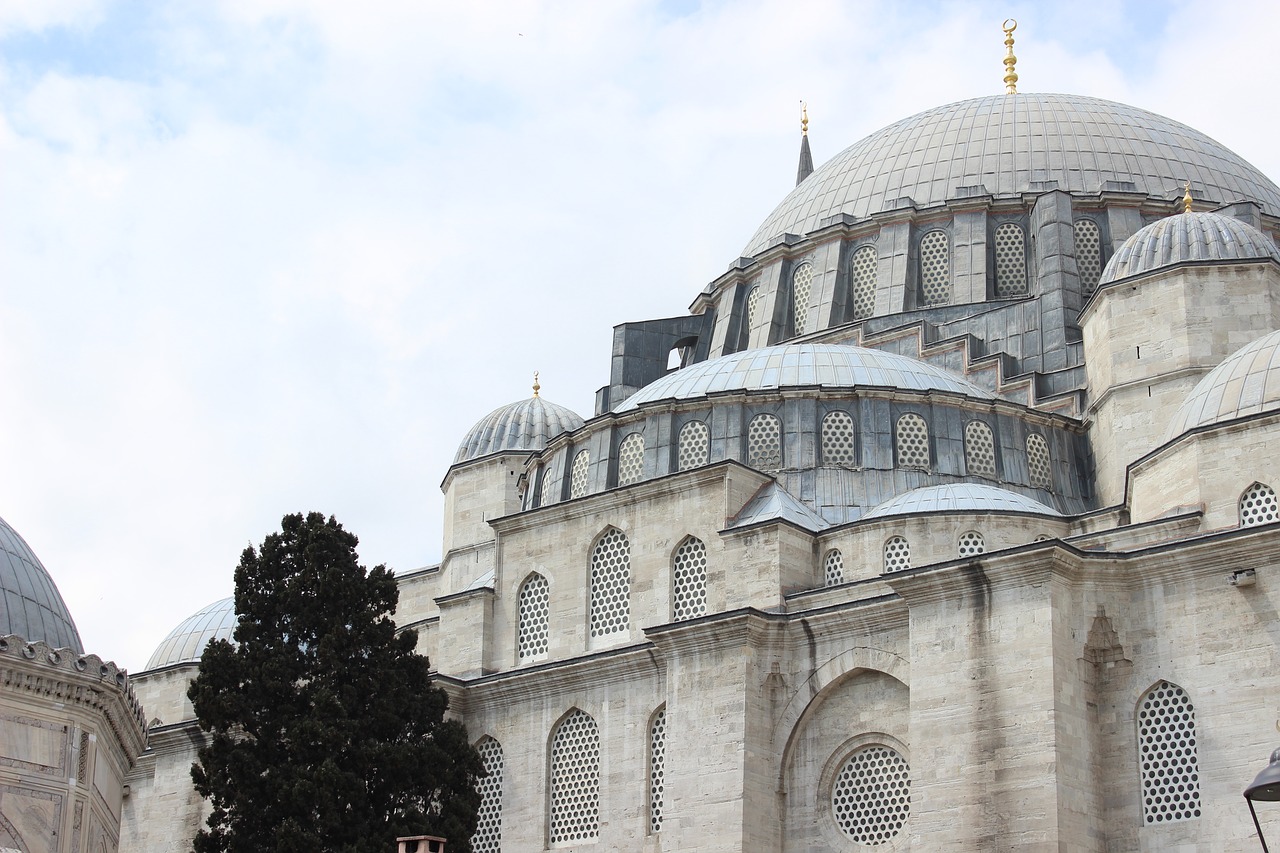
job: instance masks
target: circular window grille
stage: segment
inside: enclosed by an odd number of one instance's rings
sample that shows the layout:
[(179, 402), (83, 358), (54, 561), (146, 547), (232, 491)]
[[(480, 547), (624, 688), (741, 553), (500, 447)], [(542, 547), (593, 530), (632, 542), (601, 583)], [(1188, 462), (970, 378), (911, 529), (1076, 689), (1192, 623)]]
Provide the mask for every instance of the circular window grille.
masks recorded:
[(883, 844), (897, 836), (910, 815), (910, 775), (908, 763), (897, 751), (885, 746), (868, 746), (854, 752), (845, 763), (837, 775), (832, 789), (832, 807), (835, 821), (845, 835), (857, 843), (871, 846)]
[(974, 420), (967, 423), (964, 430), (964, 443), (966, 470), (969, 475), (990, 478), (996, 478), (993, 432), (987, 424)]
[(949, 305), (951, 298), (949, 240), (943, 231), (933, 231), (923, 236), (920, 245), (920, 268), (921, 290), (926, 306)]
[(599, 733), (596, 723), (587, 713), (577, 710), (564, 720), (556, 731), (551, 748), (551, 777), (550, 840), (554, 843), (594, 839), (598, 836), (600, 758)]
[(853, 418), (847, 412), (837, 411), (828, 414), (822, 419), (821, 446), (823, 464), (829, 466), (855, 467), (858, 463), (857, 454), (856, 435)]
[(1242, 494), (1239, 504), (1240, 526), (1250, 526), (1272, 522), (1280, 518), (1280, 508), (1277, 504), (1277, 497), (1275, 491), (1269, 486), (1259, 483), (1255, 483)]
[(631, 433), (619, 444), (618, 471), (618, 485), (623, 486), (637, 482), (641, 479), (643, 470), (644, 443), (643, 435), (638, 433)]
[(773, 415), (763, 414), (753, 418), (748, 425), (748, 465), (762, 472), (775, 473), (781, 469), (781, 428), (779, 419)]
[(962, 558), (979, 555), (985, 553), (985, 541), (981, 534), (975, 531), (970, 531), (961, 535), (958, 541), (958, 555)]
[(629, 541), (623, 532), (612, 528), (598, 542), (592, 554), (590, 588), (591, 592), (590, 633), (591, 637), (601, 637), (629, 630), (630, 601)]
[(1073, 227), (1076, 259), (1079, 278), (1082, 289), (1085, 294), (1091, 294), (1096, 290), (1102, 270), (1101, 245), (1100, 229), (1094, 221), (1089, 219), (1077, 219)]
[(832, 586), (840, 584), (844, 582), (843, 568), (843, 558), (841, 552), (836, 549), (828, 551), (824, 560), (824, 573), (826, 586)]
[(804, 263), (795, 270), (792, 280), (792, 294), (794, 325), (794, 334), (802, 334), (807, 323), (808, 311), (813, 275), (813, 266), (809, 263)]
[(678, 438), (677, 470), (683, 471), (702, 466), (707, 464), (709, 460), (709, 431), (705, 422), (699, 421), (690, 421), (681, 428)]
[(486, 738), (476, 747), (487, 775), (476, 783), (481, 800), (477, 813), (477, 828), (471, 839), (472, 853), (499, 853), (501, 846), (502, 791), (503, 783), (503, 754), (500, 744), (492, 738)]
[(590, 458), (589, 450), (581, 450), (574, 458), (571, 469), (570, 498), (578, 498), (587, 495)]
[(1005, 223), (996, 228), (994, 236), (995, 250), (995, 267), (996, 295), (1003, 298), (1021, 296), (1028, 294), (1026, 270), (1025, 236), (1021, 227), (1012, 223)]
[(1052, 485), (1050, 458), (1048, 447), (1046, 441), (1043, 436), (1034, 433), (1028, 436), (1026, 446), (1028, 461), (1028, 472), (1032, 487), (1047, 489), (1051, 489)]
[(1138, 713), (1139, 758), (1143, 795), (1144, 820), (1147, 825), (1201, 817), (1199, 789), (1197, 747), (1194, 709), (1185, 691), (1177, 685), (1162, 681), (1143, 698)]
[(748, 332), (754, 329), (757, 323), (760, 303), (763, 295), (759, 286), (753, 286), (748, 294), (746, 302), (747, 328)]
[(878, 258), (876, 249), (871, 246), (864, 246), (854, 253), (851, 263), (851, 277), (853, 320), (870, 318), (874, 312)]
[(930, 457), (927, 424), (921, 416), (909, 413), (900, 417), (896, 424), (896, 440), (899, 467), (925, 468), (929, 467)]
[(706, 576), (707, 560), (705, 544), (699, 539), (691, 537), (678, 548), (673, 558), (673, 620), (678, 621), (704, 615), (706, 611)]
[(556, 488), (558, 481), (549, 467), (543, 467), (542, 472), (542, 479), (539, 506), (545, 506), (550, 505), (558, 497)]
[(664, 774), (665, 758), (665, 709), (655, 714), (650, 733), (650, 773), (649, 792), (650, 814), (650, 831), (655, 834), (661, 830), (663, 814)]
[(545, 576), (534, 573), (521, 585), (518, 595), (518, 656), (520, 660), (532, 659), (547, 652), (549, 641), (548, 619), (549, 609), (549, 585)]
[(910, 568), (910, 550), (909, 543), (904, 538), (896, 536), (889, 539), (884, 545), (884, 573), (904, 570)]

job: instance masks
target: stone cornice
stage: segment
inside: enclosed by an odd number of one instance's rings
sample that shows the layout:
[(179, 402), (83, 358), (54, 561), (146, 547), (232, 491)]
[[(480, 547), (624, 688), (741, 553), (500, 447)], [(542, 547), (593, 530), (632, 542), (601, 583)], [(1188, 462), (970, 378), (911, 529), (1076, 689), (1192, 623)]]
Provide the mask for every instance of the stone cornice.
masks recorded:
[(788, 617), (784, 614), (764, 612), (755, 608), (742, 608), (721, 613), (644, 629), (645, 634), (665, 656), (682, 653), (712, 651), (732, 647), (739, 647), (745, 642), (757, 645), (771, 634), (780, 640)]

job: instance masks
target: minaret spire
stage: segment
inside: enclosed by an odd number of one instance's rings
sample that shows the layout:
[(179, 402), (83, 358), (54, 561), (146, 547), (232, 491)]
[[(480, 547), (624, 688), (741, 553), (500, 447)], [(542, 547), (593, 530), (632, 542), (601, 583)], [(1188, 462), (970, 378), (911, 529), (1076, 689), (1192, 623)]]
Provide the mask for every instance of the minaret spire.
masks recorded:
[(808, 124), (807, 105), (802, 99), (801, 103), (802, 109), (802, 138), (796, 184), (797, 186), (807, 178), (814, 170), (813, 161), (807, 133)]

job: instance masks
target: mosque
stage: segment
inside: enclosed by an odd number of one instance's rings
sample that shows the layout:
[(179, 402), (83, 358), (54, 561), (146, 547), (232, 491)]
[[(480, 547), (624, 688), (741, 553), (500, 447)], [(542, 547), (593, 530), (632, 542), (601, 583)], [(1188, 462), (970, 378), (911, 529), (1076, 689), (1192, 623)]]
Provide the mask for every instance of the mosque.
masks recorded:
[[(617, 325), (607, 379), (587, 419), (534, 393), (485, 415), (464, 438), (446, 474), (442, 563), (401, 575), (400, 627), (415, 629), (489, 769), (473, 850), (652, 851), (1207, 851), (1260, 849), (1242, 792), (1280, 738), (1280, 569), (1273, 565), (1280, 541), (1280, 187), (1206, 134), (1148, 111), (1091, 97), (1017, 92), (1010, 27), (1005, 93), (937, 107), (881, 129), (814, 169), (805, 127), (796, 186), (680, 316)], [(48, 752), (82, 768), (20, 789), (62, 792), (106, 824), (118, 815), (121, 852), (183, 851), (206, 813), (188, 778), (199, 735), (185, 692), (205, 643), (235, 628), (230, 598), (194, 613), (159, 644), (145, 671), (128, 677), (81, 654), (71, 619), (38, 560), (4, 527), (6, 607), (1, 710), (47, 733)], [(41, 714), (18, 670), (97, 680), (100, 705)], [(24, 851), (118, 849), (24, 837), (0, 823), (0, 845)], [(85, 744), (120, 777), (104, 797), (83, 788)], [(0, 758), (4, 815), (19, 788), (30, 759)], [(34, 597), (56, 616), (25, 621), (13, 602)], [(1260, 809), (1261, 829), (1280, 839), (1280, 814)]]

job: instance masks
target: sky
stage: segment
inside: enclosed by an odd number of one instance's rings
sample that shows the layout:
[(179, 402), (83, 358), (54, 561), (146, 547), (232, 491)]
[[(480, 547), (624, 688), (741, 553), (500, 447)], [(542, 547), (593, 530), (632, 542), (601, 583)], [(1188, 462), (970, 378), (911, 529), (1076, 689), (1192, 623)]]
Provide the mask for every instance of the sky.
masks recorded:
[(935, 105), (1002, 92), (1003, 19), (1016, 17), (1019, 90), (1092, 95), (1151, 109), (1204, 131), (1273, 177), (1280, 177), (1280, 115), (1271, 92), (1280, 7), (1272, 2), (868, 2), (821, 0), (472, 2), (309, 0), (0, 0), (0, 515), (20, 532), (58, 583), (88, 650), (138, 672), (171, 628), (208, 603), (231, 594), (238, 555), (294, 511), (332, 514), (360, 538), (363, 562), (405, 571), (440, 560), (443, 501), (439, 486), (467, 429), (495, 407), (528, 396), (536, 369), (546, 398), (591, 416), (596, 388), (607, 384), (613, 325), (685, 313), (697, 292), (726, 269), (795, 180), (800, 99), (808, 100), (814, 160), (820, 163), (882, 126)]

